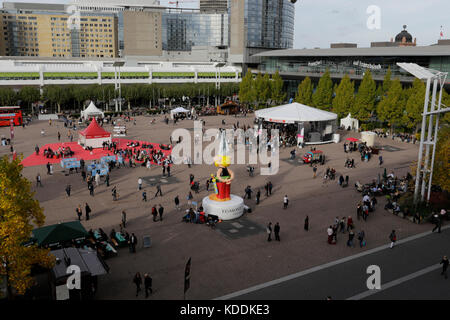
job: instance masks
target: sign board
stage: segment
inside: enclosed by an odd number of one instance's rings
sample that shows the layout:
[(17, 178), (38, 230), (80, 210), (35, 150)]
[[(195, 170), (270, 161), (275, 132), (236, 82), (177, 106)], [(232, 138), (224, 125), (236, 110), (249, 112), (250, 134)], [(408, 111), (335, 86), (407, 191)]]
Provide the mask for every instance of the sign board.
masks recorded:
[(80, 168), (81, 166), (80, 161), (77, 160), (77, 158), (65, 158), (67, 159), (62, 159), (60, 163), (62, 168), (65, 169)]
[(116, 156), (105, 156), (101, 158), (101, 163), (117, 162), (116, 161)]
[(151, 245), (151, 240), (150, 236), (143, 236), (143, 247), (145, 248), (149, 248)]
[(184, 280), (185, 278), (184, 285), (184, 292), (185, 294), (190, 287), (190, 273), (191, 263), (191, 259), (190, 257), (186, 265), (185, 270), (185, 275)]

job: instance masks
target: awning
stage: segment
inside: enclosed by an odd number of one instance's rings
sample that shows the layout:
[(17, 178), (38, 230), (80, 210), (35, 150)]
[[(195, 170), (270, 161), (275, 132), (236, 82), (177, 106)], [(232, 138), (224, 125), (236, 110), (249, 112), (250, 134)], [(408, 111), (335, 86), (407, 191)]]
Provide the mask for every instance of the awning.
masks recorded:
[(308, 122), (315, 122), (337, 120), (337, 114), (307, 106), (302, 104), (296, 103), (292, 103), (284, 105), (255, 111), (255, 116), (269, 122), (285, 123)]

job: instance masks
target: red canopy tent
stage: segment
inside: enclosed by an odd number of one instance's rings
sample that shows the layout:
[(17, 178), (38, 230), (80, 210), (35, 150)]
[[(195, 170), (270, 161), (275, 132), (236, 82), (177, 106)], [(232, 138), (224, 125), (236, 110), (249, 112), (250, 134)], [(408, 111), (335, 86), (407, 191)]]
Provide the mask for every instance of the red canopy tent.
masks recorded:
[(347, 141), (356, 142), (360, 140), (355, 138), (354, 138), (351, 137), (346, 139)]
[(90, 124), (87, 128), (79, 132), (79, 137), (78, 142), (81, 146), (85, 147), (100, 148), (102, 147), (104, 142), (111, 143), (111, 133), (103, 129), (97, 122), (94, 118)]

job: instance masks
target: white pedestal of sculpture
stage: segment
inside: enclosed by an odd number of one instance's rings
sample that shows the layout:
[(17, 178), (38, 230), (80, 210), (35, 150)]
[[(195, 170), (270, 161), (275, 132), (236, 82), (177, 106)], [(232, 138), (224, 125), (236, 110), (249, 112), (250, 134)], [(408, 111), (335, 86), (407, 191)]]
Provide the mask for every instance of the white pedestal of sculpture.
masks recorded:
[(202, 205), (206, 214), (211, 214), (219, 217), (219, 219), (226, 220), (231, 220), (236, 219), (242, 216), (244, 212), (244, 200), (240, 197), (235, 195), (231, 195), (231, 200), (225, 201), (217, 201), (211, 200), (209, 196), (205, 197), (202, 202)]

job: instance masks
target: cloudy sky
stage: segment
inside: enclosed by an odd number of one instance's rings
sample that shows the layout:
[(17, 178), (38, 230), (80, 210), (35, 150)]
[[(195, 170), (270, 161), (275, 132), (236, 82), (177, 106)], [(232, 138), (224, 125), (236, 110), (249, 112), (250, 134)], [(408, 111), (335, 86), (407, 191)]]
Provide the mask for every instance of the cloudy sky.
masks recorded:
[[(402, 30), (402, 25), (408, 25), (407, 29), (417, 40), (418, 45), (428, 45), (436, 43), (439, 38), (441, 25), (443, 26), (444, 38), (450, 38), (450, 0), (298, 0), (296, 4), (295, 41), (294, 48), (312, 48), (316, 47), (327, 48), (332, 42), (346, 42), (357, 43), (359, 47), (368, 47), (372, 41), (388, 41)], [(371, 15), (367, 13), (368, 6), (377, 6), (380, 11), (380, 29), (369, 29), (366, 24)], [(17, 2), (30, 2), (63, 3), (69, 2), (69, 0), (17, 0)], [(188, 7), (194, 7), (198, 6), (190, 0), (183, 6)], [(161, 4), (166, 5), (169, 0), (161, 0)]]

